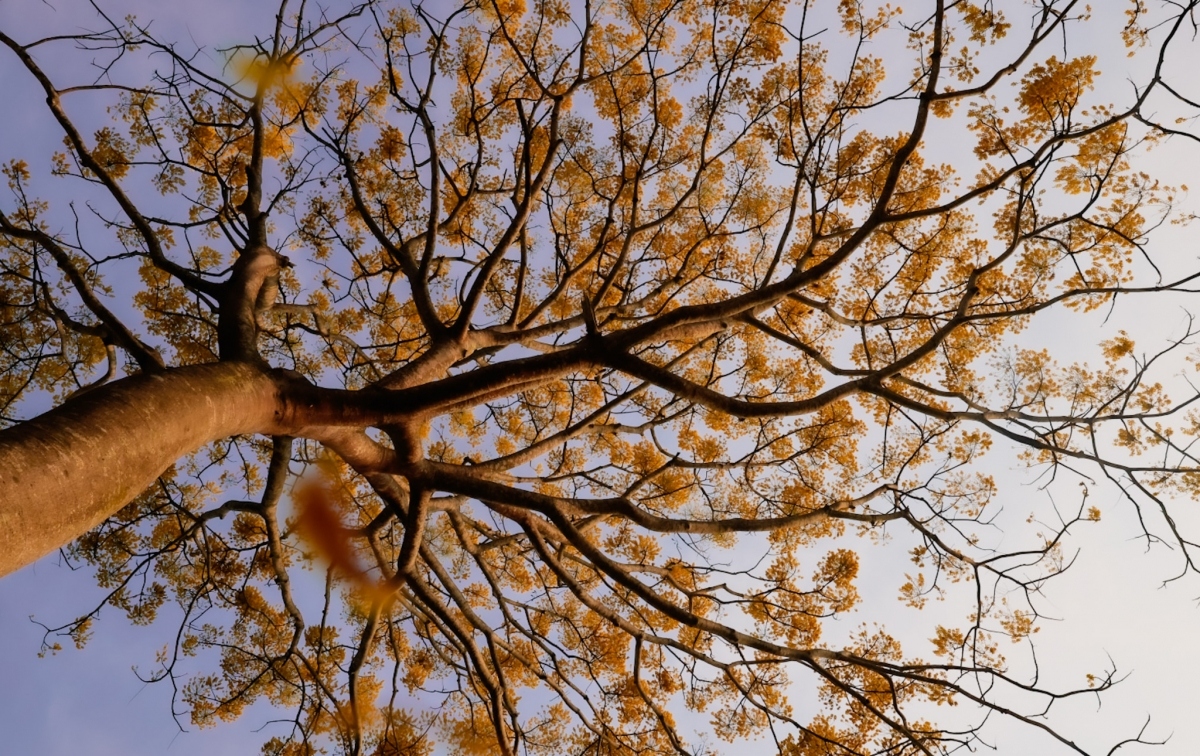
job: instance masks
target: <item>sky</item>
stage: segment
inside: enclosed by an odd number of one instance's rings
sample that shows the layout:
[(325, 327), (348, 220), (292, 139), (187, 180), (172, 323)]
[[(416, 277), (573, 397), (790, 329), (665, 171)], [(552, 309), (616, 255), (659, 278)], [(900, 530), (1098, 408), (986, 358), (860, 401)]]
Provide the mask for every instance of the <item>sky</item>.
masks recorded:
[[(1170, 739), (1162, 747), (1130, 751), (1179, 756), (1196, 753), (1200, 739), (1193, 680), (1200, 671), (1200, 581), (1193, 578), (1163, 584), (1178, 571), (1178, 555), (1140, 539), (1135, 514), (1112, 490), (1095, 485), (1089, 494), (1103, 512), (1102, 521), (1074, 531), (1069, 550), (1078, 549), (1078, 559), (1066, 575), (1049, 583), (1043, 607), (1058, 620), (1045, 622), (1037, 638), (1038, 662), (1047, 679), (1076, 683), (1082, 674), (1115, 665), (1124, 681), (1100, 700), (1084, 697), (1056, 708), (1050, 721), (1091, 748), (1134, 733), (1149, 717), (1148, 740)], [(0, 751), (17, 754), (172, 755), (254, 752), (272, 732), (272, 712), (261, 706), (250, 709), (239, 722), (201, 731), (172, 719), (170, 685), (142, 683), (133, 668), (153, 669), (155, 652), (170, 641), (171, 625), (166, 619), (148, 628), (131, 627), (115, 610), (102, 617), (88, 646), (38, 658), (43, 627), (67, 622), (101, 596), (88, 575), (71, 571), (53, 555), (0, 581)], [(1039, 332), (1025, 335), (1030, 344), (1045, 345), (1061, 358), (1086, 357), (1088, 346), (1126, 327), (1150, 350), (1185, 327), (1184, 309), (1200, 311), (1198, 304), (1176, 295), (1136, 305), (1119, 301), (1114, 313), (1041, 319)], [(191, 40), (218, 47), (245, 29), (266, 28), (275, 10), (270, 5), (214, 0), (200, 14), (183, 2), (104, 5), (116, 17), (139, 11), (163, 38)], [(0, 54), (0, 94), (6, 102), (31, 103), (29, 107), (8, 107), (0, 123), (0, 160), (17, 155), (47, 155), (61, 144), (33, 87), (7, 54)], [(1051, 496), (1068, 509), (1080, 494), (1075, 480), (1046, 487), (1010, 457), (998, 452), (988, 464), (1001, 486), (1001, 505), (1013, 518), (1045, 505)], [(86, 4), (64, 1), (0, 0), (0, 28), (26, 39), (50, 29), (61, 31), (91, 22)], [(895, 571), (903, 568), (903, 543), (897, 543), (888, 558), (864, 561), (861, 588), (867, 599), (895, 589)], [(915, 644), (928, 635), (939, 612), (953, 617), (959, 608), (933, 606), (918, 622), (906, 624), (898, 602), (895, 616), (850, 617), (846, 622), (881, 621)], [(1049, 752), (1047, 740), (1025, 728), (999, 727), (993, 734), (1000, 754)], [(1187, 229), (1168, 229), (1155, 243), (1176, 265), (1196, 265), (1198, 254)], [(1185, 183), (1189, 166), (1199, 164), (1200, 150), (1184, 148), (1151, 159), (1155, 171)], [(1194, 533), (1200, 533), (1200, 516), (1192, 502), (1173, 502), (1175, 516)], [(1176, 63), (1185, 71), (1193, 61), (1185, 59)], [(1199, 47), (1189, 53), (1200, 64)]]

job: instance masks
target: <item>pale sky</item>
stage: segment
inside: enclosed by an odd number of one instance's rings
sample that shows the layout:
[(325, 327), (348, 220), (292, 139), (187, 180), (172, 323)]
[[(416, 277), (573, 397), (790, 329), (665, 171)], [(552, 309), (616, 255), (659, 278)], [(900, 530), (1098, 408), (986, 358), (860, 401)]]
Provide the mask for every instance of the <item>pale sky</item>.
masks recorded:
[[(1036, 642), (1043, 678), (1076, 685), (1084, 672), (1104, 670), (1110, 657), (1126, 680), (1101, 700), (1079, 699), (1056, 709), (1050, 723), (1091, 749), (1132, 734), (1150, 717), (1147, 739), (1172, 738), (1164, 747), (1128, 751), (1176, 756), (1200, 752), (1200, 720), (1193, 680), (1200, 671), (1200, 581), (1194, 576), (1163, 586), (1178, 570), (1178, 557), (1160, 545), (1147, 551), (1131, 508), (1104, 484), (1090, 485), (1090, 500), (1104, 511), (1101, 522), (1076, 529), (1067, 551), (1081, 550), (1072, 570), (1049, 584), (1043, 608), (1063, 621), (1045, 622)], [(105, 611), (86, 650), (65, 649), (54, 657), (36, 658), (43, 630), (28, 617), (55, 626), (90, 608), (100, 593), (86, 572), (72, 573), (54, 555), (0, 581), (0, 753), (122, 755), (257, 753), (260, 743), (279, 731), (267, 722), (278, 714), (262, 706), (250, 709), (238, 723), (182, 733), (170, 716), (170, 684), (143, 685), (130, 668), (154, 669), (154, 651), (171, 642), (174, 628), (166, 617), (148, 628), (133, 628), (118, 611)], [(1123, 327), (1138, 338), (1139, 350), (1154, 351), (1184, 327), (1184, 308), (1200, 312), (1200, 303), (1178, 295), (1147, 302), (1119, 301), (1112, 315), (1046, 317), (1039, 330), (1023, 335), (1030, 345), (1047, 346), (1061, 359), (1088, 355), (1090, 347)], [(268, 28), (274, 6), (221, 0), (198, 6), (177, 2), (104, 4), (114, 18), (138, 11), (164, 39), (192, 39), (211, 47), (238, 40), (230, 35)], [(62, 143), (27, 77), (6, 52), (0, 55), (0, 96), (8, 105), (0, 125), (0, 161), (16, 156), (44, 159)], [(48, 30), (64, 32), (92, 22), (86, 4), (70, 0), (0, 0), (0, 28), (24, 41)], [(989, 464), (1000, 485), (1000, 505), (1017, 520), (1034, 508), (1044, 511), (1051, 495), (1067, 510), (1079, 496), (1077, 479), (1043, 490), (1008, 456), (998, 451)], [(905, 557), (901, 537), (880, 555), (864, 549), (861, 590), (865, 606), (890, 604)], [(963, 606), (936, 606), (921, 615), (904, 614), (896, 600), (894, 615), (856, 613), (846, 623), (881, 622), (909, 644), (906, 649), (916, 653), (942, 614), (948, 622), (961, 621)], [(1151, 247), (1179, 268), (1200, 267), (1200, 256), (1189, 229), (1168, 229)], [(1002, 725), (993, 732), (999, 754), (1057, 753), (1047, 741), (1028, 731)], [(1179, 144), (1154, 154), (1154, 169), (1186, 182), (1189, 166), (1200, 165), (1200, 148)], [(1200, 513), (1193, 502), (1175, 501), (1173, 512), (1187, 533), (1200, 534)], [(1124, 66), (1118, 50), (1111, 67)], [(1180, 71), (1197, 67), (1183, 60)], [(1119, 74), (1107, 81), (1121, 87)]]

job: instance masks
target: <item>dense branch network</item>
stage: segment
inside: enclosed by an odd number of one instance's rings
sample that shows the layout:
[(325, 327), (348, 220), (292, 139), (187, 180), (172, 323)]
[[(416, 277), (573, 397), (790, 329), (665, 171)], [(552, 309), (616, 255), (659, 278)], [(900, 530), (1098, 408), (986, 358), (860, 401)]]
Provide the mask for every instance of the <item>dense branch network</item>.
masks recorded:
[[(1042, 718), (1060, 699), (1106, 690), (1115, 669), (1071, 690), (1049, 690), (1000, 656), (997, 639), (1026, 640), (1036, 625), (1040, 587), (1066, 567), (1068, 530), (1099, 515), (1087, 502), (1048, 515), (1024, 548), (989, 549), (997, 484), (978, 464), (995, 438), (1015, 442), (1037, 466), (1113, 479), (1139, 511), (1160, 511), (1190, 571), (1195, 547), (1170, 519), (1168, 497), (1196, 491), (1194, 395), (1172, 402), (1154, 375), (1191, 335), (1144, 359), (1124, 335), (1104, 343), (1104, 369), (1064, 366), (1008, 340), (1052, 309), (1096, 310), (1121, 298), (1192, 289), (1198, 272), (1164, 280), (1147, 243), (1176, 192), (1136, 169), (1140, 149), (1174, 132), (1147, 113), (1155, 96), (1196, 105), (1165, 79), (1167, 55), (1192, 17), (1191, 2), (1148, 21), (1139, 3), (1123, 33), (1157, 62), (1130, 102), (1110, 106), (1095, 94), (1096, 56), (1073, 53), (1093, 21), (1075, 0), (1046, 0), (1002, 14), (989, 3), (929, 1), (917, 14), (858, 2), (627, 2), (486, 0), (455, 5), (363, 3), (340, 10), (282, 3), (270, 34), (222, 51), (188, 50), (101, 14), (99, 32), (29, 41), (0, 30), (0, 42), (39, 87), (66, 142), (52, 169), (79, 199), (43, 201), (28, 161), (7, 163), (10, 196), (0, 207), (0, 400), (7, 429), (0, 433), (0, 493), (30, 504), (0, 506), (0, 524), (13, 523), (8, 571), (79, 536), (65, 554), (94, 568), (110, 604), (147, 623), (169, 599), (182, 608), (181, 627), (157, 677), (173, 683), (180, 712), (202, 725), (233, 718), (259, 698), (293, 711), (290, 729), (267, 742), (265, 753), (428, 754), (439, 739), (457, 753), (701, 753), (705, 738), (769, 737), (784, 754), (940, 754), (981, 743), (980, 727), (997, 713), (1041, 729), (1069, 752), (1087, 752)], [(962, 628), (936, 627), (931, 658), (905, 651), (885, 627), (866, 627), (839, 639), (829, 621), (855, 610), (860, 559), (886, 533), (912, 542), (915, 572), (898, 588), (912, 608), (960, 584), (970, 603)], [(100, 68), (91, 84), (59, 83), (50, 52), (69, 46)], [(88, 133), (72, 101), (106, 96), (114, 120)], [(22, 423), (23, 403), (48, 392), (62, 407)], [(101, 607), (49, 633), (86, 639)], [(788, 703), (803, 682), (818, 690), (815, 712)], [(211, 672), (183, 675), (194, 655), (219, 657)], [(945, 702), (971, 703), (969, 715), (937, 719)], [(46, 463), (74, 472), (61, 477), (31, 473)], [(69, 492), (77, 510), (47, 507)]]

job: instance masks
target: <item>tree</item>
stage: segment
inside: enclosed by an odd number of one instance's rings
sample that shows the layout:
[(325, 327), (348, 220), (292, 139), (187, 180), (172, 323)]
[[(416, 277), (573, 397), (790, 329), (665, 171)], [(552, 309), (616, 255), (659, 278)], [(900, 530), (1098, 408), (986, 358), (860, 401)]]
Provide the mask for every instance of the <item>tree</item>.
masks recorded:
[[(148, 25), (96, 15), (97, 30), (32, 40), (0, 30), (0, 41), (39, 87), (66, 145), (43, 178), (25, 157), (5, 164), (10, 193), (0, 210), (0, 399), (0, 573), (56, 550), (93, 569), (110, 605), (146, 624), (170, 601), (183, 617), (158, 677), (174, 681), (193, 655), (215, 664), (177, 687), (178, 703), (199, 726), (234, 718), (259, 698), (291, 710), (292, 727), (266, 742), (264, 753), (427, 754), (437, 739), (456, 753), (694, 753), (707, 727), (718, 740), (771, 736), (783, 754), (942, 753), (977, 744), (988, 717), (1004, 716), (1047, 731), (1068, 751), (1085, 751), (1038, 716), (1060, 699), (1109, 688), (1112, 671), (1058, 691), (1000, 654), (1000, 638), (1029, 643), (1043, 583), (1063, 570), (1067, 531), (1100, 515), (1086, 500), (1015, 548), (997, 551), (990, 506), (999, 487), (979, 461), (996, 440), (1017, 445), (1050, 475), (1108, 477), (1136, 507), (1160, 508), (1190, 571), (1194, 545), (1170, 525), (1168, 497), (1198, 491), (1189, 396), (1172, 401), (1152, 369), (1186, 341), (1143, 359), (1125, 334), (1103, 342), (1103, 368), (1061, 364), (1012, 340), (1047, 313), (1111, 307), (1117, 299), (1186, 289), (1199, 272), (1163, 275), (1148, 242), (1178, 193), (1138, 168), (1146, 147), (1186, 133), (1157, 113), (1195, 105), (1163, 73), (1195, 5), (1132, 3), (1120, 35), (1148, 71), (1123, 104), (1099, 96), (1093, 43), (1113, 45), (1076, 0), (998, 4), (928, 0), (916, 12), (862, 2), (502, 0), (316, 8), (282, 2), (274, 29), (246, 44), (205, 52), (155, 38)], [(830, 622), (856, 607), (859, 562), (886, 536), (911, 539), (913, 571), (896, 585), (913, 608), (946, 591), (970, 601), (960, 627), (931, 626), (932, 648), (906, 651), (884, 626), (865, 626), (844, 638)], [(102, 606), (53, 631), (84, 643)], [(788, 697), (801, 682), (817, 690), (819, 711), (795, 711)], [(49, 61), (74, 54), (96, 68), (52, 76)], [(109, 119), (94, 124), (70, 108), (105, 97)], [(49, 399), (56, 408), (18, 420)]]

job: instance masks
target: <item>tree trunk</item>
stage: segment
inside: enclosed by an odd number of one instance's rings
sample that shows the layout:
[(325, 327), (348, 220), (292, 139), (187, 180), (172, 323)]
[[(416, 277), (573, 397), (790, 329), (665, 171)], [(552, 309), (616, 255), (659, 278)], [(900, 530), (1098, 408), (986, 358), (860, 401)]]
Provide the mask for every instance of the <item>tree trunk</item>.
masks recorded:
[(226, 363), (182, 368), (155, 375), (130, 377), (92, 390), (35, 419), (0, 432), (0, 577), (30, 563), (94, 528), (145, 489), (176, 460), (210, 442), (238, 434), (278, 432), (284, 408), (277, 382), (266, 372), (246, 364)]

